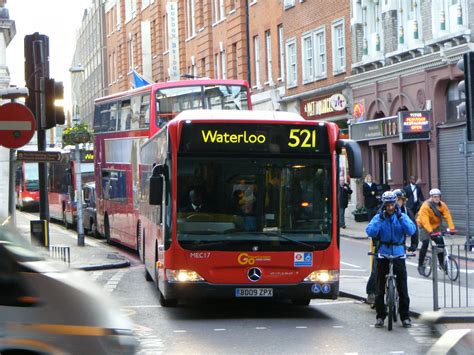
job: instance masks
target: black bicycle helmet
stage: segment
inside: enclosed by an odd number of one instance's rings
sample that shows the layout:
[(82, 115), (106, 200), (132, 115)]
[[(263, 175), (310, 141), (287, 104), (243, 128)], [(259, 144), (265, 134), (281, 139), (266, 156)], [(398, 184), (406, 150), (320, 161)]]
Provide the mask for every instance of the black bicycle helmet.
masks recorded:
[(404, 190), (400, 189), (397, 189), (392, 192), (397, 196), (397, 199), (401, 198), (406, 199), (406, 194)]

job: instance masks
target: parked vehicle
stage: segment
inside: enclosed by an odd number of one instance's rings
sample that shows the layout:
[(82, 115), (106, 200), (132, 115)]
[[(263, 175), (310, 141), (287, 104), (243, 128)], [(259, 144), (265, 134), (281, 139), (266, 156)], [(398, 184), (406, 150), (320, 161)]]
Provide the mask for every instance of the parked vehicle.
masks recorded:
[(0, 226), (0, 354), (13, 354), (133, 354), (136, 348), (136, 341), (133, 335), (131, 322), (120, 312), (111, 299), (104, 294), (82, 271), (74, 271), (61, 264), (52, 261), (38, 254), (16, 230)]
[(93, 236), (99, 236), (97, 231), (96, 216), (96, 195), (95, 182), (90, 182), (92, 183), (87, 183), (83, 185), (83, 199), (84, 203), (83, 208), (83, 222), (84, 232)]

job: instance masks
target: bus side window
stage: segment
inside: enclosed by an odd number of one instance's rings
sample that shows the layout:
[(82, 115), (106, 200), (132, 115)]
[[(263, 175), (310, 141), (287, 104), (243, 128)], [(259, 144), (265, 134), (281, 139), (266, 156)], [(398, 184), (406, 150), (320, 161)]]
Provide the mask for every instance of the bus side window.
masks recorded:
[(119, 120), (118, 119), (117, 131), (125, 130), (129, 130), (131, 126), (132, 113), (131, 108), (131, 100), (129, 99), (127, 100), (123, 100), (120, 105)]
[(147, 128), (149, 127), (150, 119), (150, 94), (146, 94), (142, 96), (142, 100), (140, 110), (139, 124), (139, 128)]
[(139, 127), (140, 116), (141, 102), (141, 96), (135, 96), (131, 98), (131, 121), (128, 129), (138, 129)]

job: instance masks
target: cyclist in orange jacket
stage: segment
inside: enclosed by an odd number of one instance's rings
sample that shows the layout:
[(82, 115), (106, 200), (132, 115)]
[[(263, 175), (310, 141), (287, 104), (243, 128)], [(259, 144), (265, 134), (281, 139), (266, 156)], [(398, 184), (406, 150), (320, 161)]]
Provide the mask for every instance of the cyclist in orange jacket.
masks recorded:
[[(430, 198), (423, 203), (418, 213), (416, 221), (419, 228), (419, 235), (422, 245), (420, 249), (418, 265), (418, 270), (420, 274), (424, 275), (423, 264), (430, 241), (430, 234), (434, 232), (439, 232), (441, 227), (442, 220), (444, 219), (448, 225), (448, 232), (455, 229), (452, 217), (447, 204), (441, 201), (441, 191), (436, 188), (430, 189)], [(445, 245), (442, 237), (433, 237), (434, 242), (441, 247)], [(443, 256), (443, 252), (438, 253), (439, 266), (444, 264)]]

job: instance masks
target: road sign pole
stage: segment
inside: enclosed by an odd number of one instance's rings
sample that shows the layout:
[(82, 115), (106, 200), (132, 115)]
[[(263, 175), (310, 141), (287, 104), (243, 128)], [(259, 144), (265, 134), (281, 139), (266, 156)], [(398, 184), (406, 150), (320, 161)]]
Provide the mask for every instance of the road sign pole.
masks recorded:
[(82, 193), (81, 163), (80, 152), (80, 148), (79, 144), (75, 144), (75, 157), (76, 165), (75, 163), (76, 185), (76, 199), (77, 221), (78, 246), (84, 246), (84, 239), (83, 216)]
[(15, 183), (16, 174), (15, 157), (15, 149), (10, 149), (9, 168), (10, 173), (9, 174), (9, 188), (8, 209), (8, 213), (10, 217), (10, 224), (16, 227), (16, 219), (15, 198), (16, 194)]

